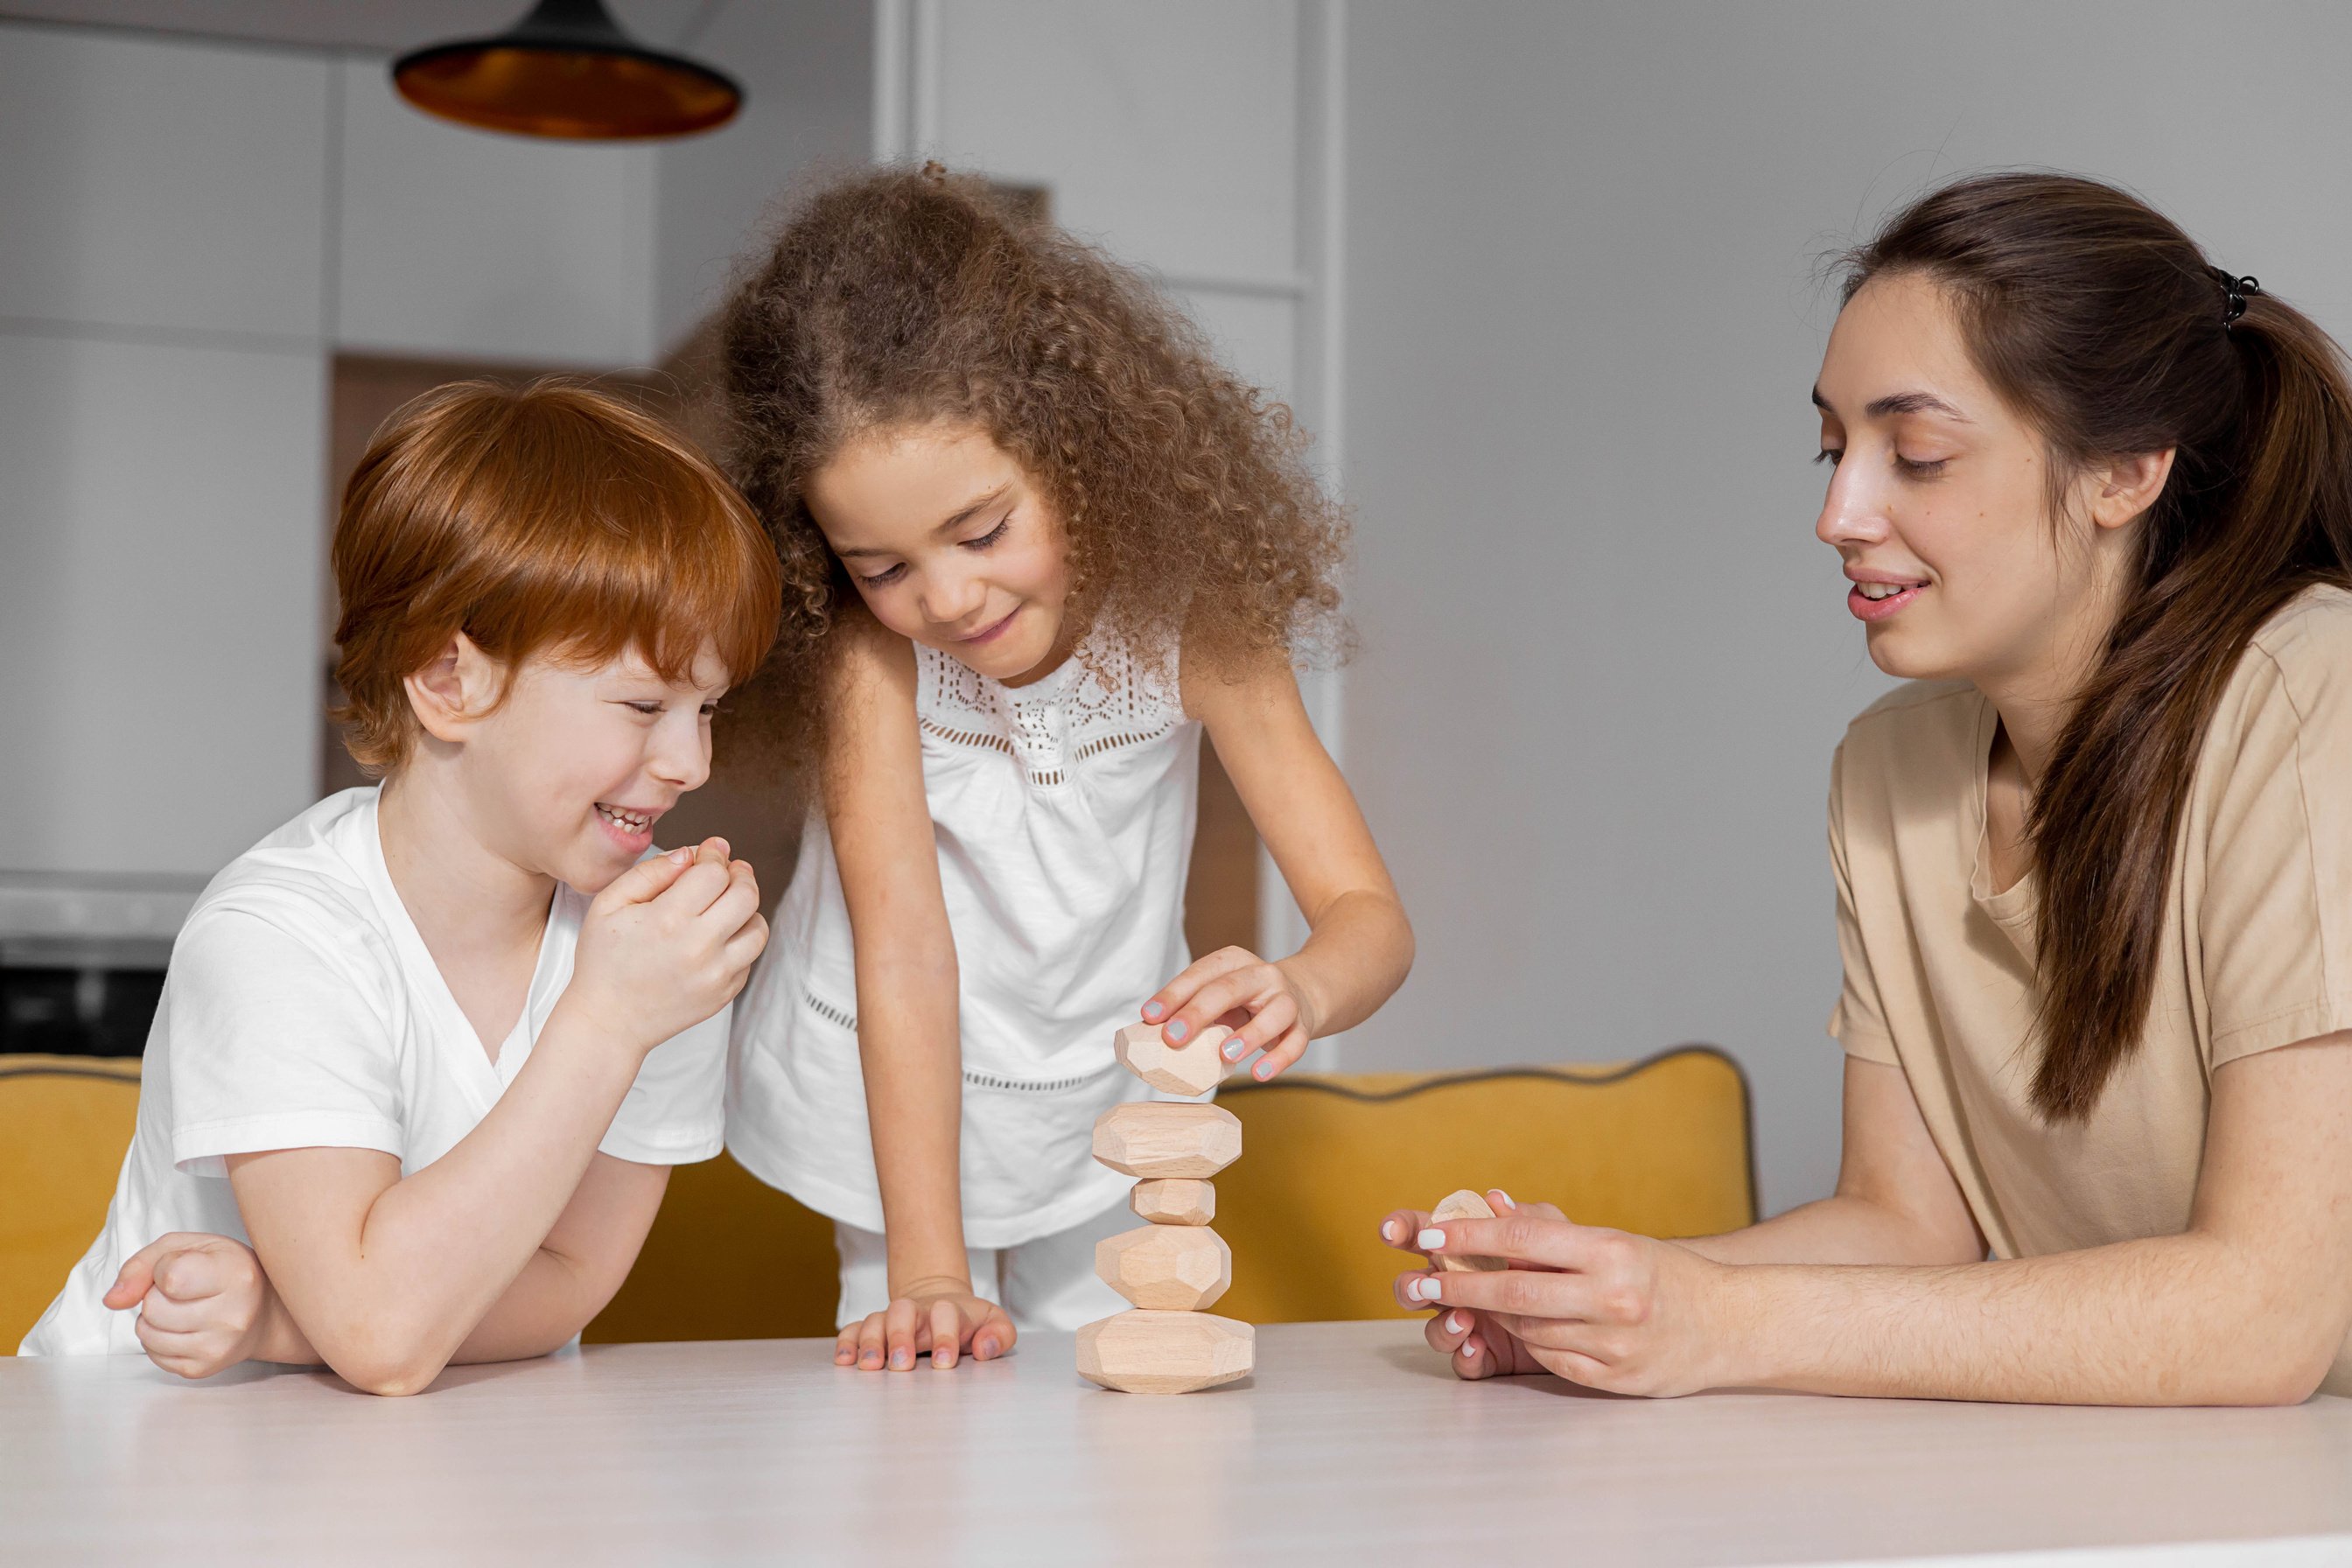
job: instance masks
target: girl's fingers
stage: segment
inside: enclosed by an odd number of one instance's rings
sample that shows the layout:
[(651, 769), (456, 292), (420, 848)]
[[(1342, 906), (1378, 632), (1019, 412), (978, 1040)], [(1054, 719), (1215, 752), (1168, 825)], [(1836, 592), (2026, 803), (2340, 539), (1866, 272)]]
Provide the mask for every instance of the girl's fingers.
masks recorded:
[(1009, 1317), (1000, 1306), (991, 1303), (973, 1336), (973, 1354), (978, 1361), (994, 1359), (1011, 1349), (1017, 1337), (1017, 1332)]
[(885, 1334), (890, 1371), (912, 1370), (917, 1353), (916, 1338), (919, 1312), (918, 1305), (910, 1299), (902, 1299), (890, 1302), (887, 1310)]
[(1265, 1005), (1253, 1016), (1244, 1014), (1243, 1023), (1235, 1027), (1234, 1036), (1223, 1043), (1222, 1051), (1226, 1063), (1238, 1063), (1253, 1052), (1268, 1051), (1279, 1046), (1298, 1024), (1298, 1012), (1296, 1001), (1287, 992), (1280, 992), (1266, 1001)]
[(1202, 1030), (1235, 1008), (1255, 1013), (1255, 1004), (1262, 998), (1271, 1002), (1268, 994), (1278, 975), (1271, 966), (1254, 962), (1223, 972), (1202, 985), (1162, 1026), (1163, 1038), (1171, 1045), (1181, 1047), (1197, 1038)]
[(877, 1311), (867, 1315), (858, 1329), (858, 1365), (861, 1370), (881, 1370), (885, 1364), (885, 1312)]
[(217, 1321), (218, 1315), (206, 1298), (192, 1301), (176, 1299), (164, 1294), (160, 1286), (149, 1292), (141, 1304), (139, 1322), (164, 1332), (192, 1332), (212, 1326)]
[[(1145, 1022), (1165, 1025), (1210, 981), (1231, 971), (1259, 962), (1256, 955), (1238, 947), (1225, 947), (1196, 960), (1144, 1004), (1140, 1013)], [(1190, 1038), (1198, 1032), (1198, 1026), (1188, 1025), (1185, 1037)], [(1173, 1037), (1168, 1037), (1170, 1044), (1182, 1043)]]
[(851, 1365), (857, 1360), (860, 1326), (854, 1324), (840, 1330), (837, 1335), (835, 1359), (836, 1365)]
[(962, 1325), (961, 1313), (953, 1301), (942, 1299), (932, 1301), (929, 1310), (929, 1346), (931, 1364), (935, 1370), (948, 1370), (953, 1367), (957, 1360)]
[(1296, 1063), (1304, 1054), (1309, 1043), (1307, 1037), (1303, 1028), (1295, 1026), (1285, 1034), (1252, 1069), (1253, 1077), (1259, 1081), (1268, 1080)]

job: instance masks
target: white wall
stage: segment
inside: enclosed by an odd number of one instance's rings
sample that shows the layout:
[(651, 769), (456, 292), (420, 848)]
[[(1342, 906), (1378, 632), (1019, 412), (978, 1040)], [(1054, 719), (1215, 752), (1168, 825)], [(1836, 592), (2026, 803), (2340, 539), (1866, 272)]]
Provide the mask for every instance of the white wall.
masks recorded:
[(316, 613), (324, 415), (322, 314), (331, 67), (317, 57), (0, 26), (0, 872), (207, 874), (311, 798), (319, 724)]
[(474, 132), (430, 120), (395, 100), (382, 55), (170, 40), (138, 33), (0, 22), (0, 883), (17, 879), (5, 924), (34, 931), (89, 911), (68, 894), (100, 876), (148, 881), (208, 874), (313, 798), (321, 714), (317, 587), (323, 547), (326, 368), (336, 351), (604, 369), (649, 364), (690, 326), (768, 197), (814, 157), (861, 158), (872, 123), (872, 13), (863, 0), (808, 0), (791, 5), (696, 6), (707, 36), (694, 41), (745, 81), (749, 110), (719, 136), (663, 146), (552, 144)]
[(2352, 335), (2351, 10), (2326, 4), (2096, 3), (1630, 5), (1358, 0), (1349, 5), (1349, 492), (1360, 513), (1358, 611), (1366, 649), (1348, 682), (1348, 768), (1391, 857), (1422, 938), (1420, 966), (1401, 998), (1352, 1038), (1351, 1067), (1627, 1057), (1692, 1038), (1720, 1042), (1744, 1061), (1757, 1087), (1764, 1198), (1777, 1209), (1823, 1193), (1835, 1172), (1839, 1054), (1822, 1030), (1838, 983), (1822, 822), (1829, 756), (1846, 720), (1883, 687), (1845, 611), (1832, 552), (1810, 537), (1822, 487), (1807, 397), (1834, 302), (1813, 280), (1816, 260), (1937, 179), (1990, 165), (2049, 164), (2127, 183), (2186, 224), (2217, 256)]
[[(1233, 369), (1297, 409), (1308, 430), (1335, 437), (1342, 416), (1332, 345), (1339, 238), (1325, 219), (1338, 177), (1337, 0), (879, 0), (876, 150), (882, 158), (930, 157), (1013, 184), (1047, 187), (1055, 222), (1151, 273), (1184, 304)], [(1305, 935), (1297, 910), (1270, 864), (1261, 865), (1260, 938), (1271, 951), (1286, 951)], [(1328, 684), (1309, 682), (1309, 704), (1330, 740), (1338, 729)], [(1333, 1066), (1331, 1050), (1319, 1046), (1310, 1064)]]
[(562, 142), (472, 130), (425, 116), (394, 96), (383, 57), (360, 56), (341, 60), (334, 337), (340, 345), (358, 351), (594, 368), (646, 363), (656, 353), (653, 315), (656, 150), (652, 145)]
[(872, 0), (732, 0), (686, 42), (692, 53), (720, 64), (745, 85), (746, 102), (737, 119), (715, 132), (661, 147), (657, 157), (654, 331), (657, 352), (674, 348), (721, 303), (729, 277), (782, 196), (812, 172), (853, 167), (871, 156), (875, 25)]

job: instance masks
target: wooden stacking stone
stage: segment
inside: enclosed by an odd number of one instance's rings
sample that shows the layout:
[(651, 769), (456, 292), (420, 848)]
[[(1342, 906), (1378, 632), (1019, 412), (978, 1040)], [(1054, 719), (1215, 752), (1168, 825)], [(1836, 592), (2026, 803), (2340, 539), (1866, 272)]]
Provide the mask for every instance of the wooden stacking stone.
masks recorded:
[(1115, 1037), (1115, 1052), (1119, 1061), (1153, 1088), (1171, 1094), (1197, 1097), (1213, 1089), (1225, 1072), (1223, 1047), (1234, 1032), (1224, 1026), (1208, 1026), (1197, 1038), (1180, 1047), (1166, 1043), (1160, 1026), (1140, 1022), (1119, 1030)]
[(1139, 1216), (1156, 1225), (1206, 1226), (1215, 1216), (1214, 1184), (1205, 1180), (1165, 1178), (1138, 1182), (1131, 1193), (1129, 1206)]
[(1254, 1328), (1249, 1324), (1209, 1313), (1139, 1310), (1122, 1312), (1084, 1326), (1076, 1336), (1076, 1364), (1080, 1374), (1106, 1387), (1129, 1393), (1168, 1394), (1190, 1393), (1248, 1376), (1254, 1367)]
[(1096, 1255), (1097, 1274), (1138, 1308), (1190, 1311), (1206, 1309), (1225, 1293), (1231, 1283), (1232, 1255), (1226, 1243), (1211, 1228), (1147, 1225), (1098, 1241)]
[[(1464, 1189), (1454, 1193), (1439, 1202), (1431, 1214), (1432, 1223), (1439, 1224), (1459, 1219), (1496, 1217), (1487, 1199), (1475, 1190)], [(1508, 1266), (1505, 1259), (1456, 1255), (1449, 1250), (1433, 1258), (1436, 1267), (1444, 1271), (1493, 1271), (1506, 1269)]]
[[(1241, 1153), (1241, 1124), (1229, 1111), (1208, 1103), (1129, 1102), (1107, 1110), (1097, 1121), (1092, 1148), (1097, 1161), (1139, 1180), (1129, 1201), (1135, 1213), (1150, 1223), (1104, 1239), (1097, 1247), (1097, 1273), (1136, 1307), (1088, 1324), (1076, 1335), (1076, 1370), (1106, 1388), (1141, 1394), (1183, 1394), (1248, 1376), (1254, 1367), (1255, 1334), (1251, 1325), (1202, 1311), (1223, 1295), (1231, 1283), (1231, 1248), (1207, 1224), (1214, 1213), (1214, 1191), (1209, 1180)], [(1119, 1061), (1162, 1092), (1198, 1095), (1212, 1089), (1222, 1073), (1221, 1047), (1232, 1031), (1214, 1026), (1181, 1049), (1167, 1046), (1157, 1026), (1137, 1025), (1118, 1031), (1113, 1047)]]
[(1115, 1107), (1097, 1119), (1092, 1149), (1097, 1161), (1124, 1173), (1144, 1178), (1206, 1178), (1213, 1175), (1240, 1156), (1241, 1123), (1231, 1112), (1212, 1104), (1129, 1102)]

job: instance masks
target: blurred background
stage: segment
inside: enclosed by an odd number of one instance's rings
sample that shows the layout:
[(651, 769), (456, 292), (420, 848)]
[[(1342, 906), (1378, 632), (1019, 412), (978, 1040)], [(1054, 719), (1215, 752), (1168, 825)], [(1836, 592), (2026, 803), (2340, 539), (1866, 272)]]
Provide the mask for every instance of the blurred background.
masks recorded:
[[(1812, 524), (1822, 489), (1807, 392), (1835, 305), (1823, 264), (1896, 205), (1958, 172), (2035, 164), (2121, 181), (2179, 219), (2226, 265), (2352, 332), (2352, 7), (2292, 3), (1559, 0), (612, 0), (621, 25), (740, 81), (742, 110), (720, 130), (676, 141), (579, 144), (485, 132), (426, 118), (394, 94), (390, 61), (417, 46), (505, 29), (520, 0), (0, 0), (0, 1051), (138, 1052), (175, 926), (211, 872), (352, 773), (325, 721), (332, 605), (323, 559), (334, 494), (373, 425), (407, 396), (455, 375), (597, 373), (709, 435), (708, 322), (730, 276), (797, 188), (868, 160), (929, 157), (985, 173), (1165, 283), (1243, 373), (1296, 407), (1357, 520), (1354, 661), (1309, 683), (1316, 718), (1363, 801), (1419, 929), (1419, 966), (1394, 1003), (1311, 1064), (1358, 1070), (1630, 1059), (1694, 1039), (1721, 1045), (1751, 1079), (1764, 1209), (1820, 1196), (1835, 1174), (1839, 1052), (1822, 1029), (1838, 984), (1822, 816), (1830, 755), (1848, 718), (1883, 689)], [(1190, 914), (1195, 940), (1289, 951), (1301, 922), (1210, 763)], [(693, 822), (745, 843), (780, 889), (799, 806), (739, 767), (712, 787)]]

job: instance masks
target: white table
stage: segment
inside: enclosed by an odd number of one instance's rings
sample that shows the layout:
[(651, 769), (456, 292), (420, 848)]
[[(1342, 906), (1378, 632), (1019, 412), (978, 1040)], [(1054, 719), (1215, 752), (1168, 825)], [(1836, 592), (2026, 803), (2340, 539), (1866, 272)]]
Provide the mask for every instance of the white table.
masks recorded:
[(1411, 1568), (1525, 1562), (1796, 1563), (2036, 1552), (2004, 1563), (2131, 1559), (2158, 1563), (2352, 1562), (2352, 1400), (2324, 1398), (2292, 1409), (2132, 1411), (1821, 1399), (1746, 1392), (1654, 1403), (1584, 1394), (1548, 1379), (1461, 1384), (1421, 1345), (1417, 1322), (1272, 1326), (1261, 1331), (1255, 1379), (1181, 1399), (1110, 1394), (1076, 1377), (1068, 1336), (1032, 1335), (1004, 1362), (888, 1375), (835, 1368), (828, 1340), (611, 1346), (505, 1367), (459, 1369), (412, 1400), (372, 1399), (321, 1373), (242, 1370), (202, 1385), (178, 1383), (132, 1357), (0, 1361), (0, 1563), (94, 1562), (144, 1568), (219, 1561), (681, 1563), (1346, 1563)]

